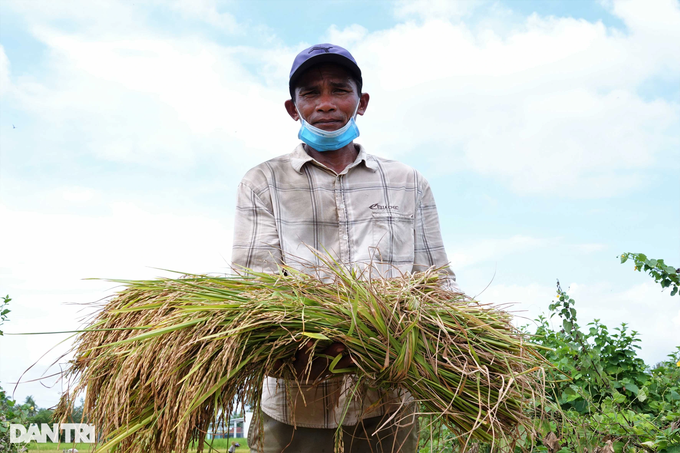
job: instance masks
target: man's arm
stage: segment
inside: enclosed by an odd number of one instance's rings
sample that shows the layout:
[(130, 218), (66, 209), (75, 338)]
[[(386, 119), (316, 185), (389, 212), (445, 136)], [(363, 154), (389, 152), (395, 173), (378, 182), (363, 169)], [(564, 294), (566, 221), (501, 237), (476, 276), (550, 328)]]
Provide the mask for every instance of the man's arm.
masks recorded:
[(234, 233), (232, 249), (232, 265), (237, 272), (243, 267), (259, 272), (278, 273), (278, 267), (282, 262), (279, 236), (273, 211), (270, 200), (263, 200), (257, 194), (247, 183), (241, 182), (238, 187), (234, 226)]
[(455, 274), (450, 268), (441, 233), (440, 226), (435, 200), (428, 182), (418, 174), (421, 193), (415, 216), (415, 245), (414, 272), (423, 271), (433, 266), (441, 268), (441, 275), (443, 279), (443, 287), (453, 292), (461, 292), (456, 282)]

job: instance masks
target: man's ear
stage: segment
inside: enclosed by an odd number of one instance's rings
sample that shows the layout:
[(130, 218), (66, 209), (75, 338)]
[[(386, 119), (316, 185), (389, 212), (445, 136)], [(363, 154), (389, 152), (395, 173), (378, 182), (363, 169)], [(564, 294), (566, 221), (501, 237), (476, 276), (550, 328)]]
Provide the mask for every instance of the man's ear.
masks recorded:
[(357, 110), (357, 114), (361, 115), (365, 115), (364, 114), (367, 108), (370, 98), (369, 94), (367, 93), (362, 93), (360, 98), (359, 107)]
[(285, 101), (284, 105), (285, 105), (286, 110), (291, 118), (296, 121), (298, 121), (299, 117), (299, 115), (293, 102), (291, 99)]

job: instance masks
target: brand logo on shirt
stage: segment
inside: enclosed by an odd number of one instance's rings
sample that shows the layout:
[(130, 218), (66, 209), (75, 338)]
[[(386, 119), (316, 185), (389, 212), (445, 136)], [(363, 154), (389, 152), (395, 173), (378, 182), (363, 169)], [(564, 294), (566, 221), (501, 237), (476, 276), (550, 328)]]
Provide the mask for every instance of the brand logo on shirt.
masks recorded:
[(369, 209), (374, 210), (385, 210), (390, 209), (397, 210), (399, 209), (397, 205), (381, 205), (377, 203), (374, 204), (369, 206)]

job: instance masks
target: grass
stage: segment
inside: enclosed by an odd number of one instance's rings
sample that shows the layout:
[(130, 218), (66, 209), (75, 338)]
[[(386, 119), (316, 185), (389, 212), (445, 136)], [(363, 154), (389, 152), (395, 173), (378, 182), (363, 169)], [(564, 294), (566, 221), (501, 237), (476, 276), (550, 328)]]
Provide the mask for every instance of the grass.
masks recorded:
[[(64, 449), (75, 448), (81, 453), (93, 452), (93, 444), (84, 443), (70, 444), (61, 443), (61, 445), (49, 442), (47, 443), (31, 443), (28, 447), (28, 451), (39, 451), (43, 453), (62, 453)], [(227, 441), (227, 439), (215, 439), (212, 445), (216, 449), (223, 453), (227, 451), (232, 441), (238, 442), (241, 446), (236, 448), (236, 452), (244, 453), (249, 452), (246, 438), (232, 438)], [(190, 445), (189, 452), (193, 453), (197, 451), (196, 445)], [(204, 451), (209, 452), (208, 447)], [(206, 442), (210, 445), (210, 440)]]
[(62, 453), (64, 449), (76, 448), (81, 453), (93, 451), (93, 444), (83, 443), (76, 443), (75, 445), (72, 443), (65, 444), (67, 443), (58, 444), (56, 443), (48, 442), (46, 443), (30, 443), (28, 446), (28, 451), (55, 452)]
[(483, 305), (440, 288), (437, 270), (389, 280), (372, 279), (327, 262), (326, 274), (334, 277), (332, 284), (287, 267), (285, 276), (250, 273), (247, 278), (188, 275), (181, 278), (144, 281), (120, 281), (127, 287), (108, 303), (77, 340), (68, 376), (73, 383), (72, 392), (63, 398), (56, 413), (65, 415), (79, 391), (86, 388), (85, 412), (109, 440), (105, 447), (122, 446), (124, 452), (188, 451), (190, 441), (198, 440), (221, 413), (230, 413), (243, 403), (252, 404), (256, 414), (259, 410), (263, 378), (272, 374), (295, 381), (293, 358), (298, 349), (312, 341), (317, 354), (332, 342), (342, 342), (358, 367), (352, 370), (356, 389), (363, 385), (385, 389), (405, 389), (418, 400), (424, 413), (447, 425), (465, 444), (469, 438), (489, 442), (531, 433), (532, 427), (524, 409), (543, 393), (539, 372), (543, 364), (541, 356), (511, 324), (511, 315), (495, 307)]
[[(250, 452), (247, 443), (247, 439), (243, 438), (230, 438), (229, 440), (225, 439), (215, 439), (212, 444), (213, 448), (217, 449), (222, 452), (227, 451), (232, 442), (238, 442), (241, 446), (236, 448), (236, 452)], [(196, 451), (195, 445), (190, 445), (190, 451)], [(211, 441), (206, 441), (208, 445), (211, 445)], [(206, 452), (210, 450), (206, 446)]]

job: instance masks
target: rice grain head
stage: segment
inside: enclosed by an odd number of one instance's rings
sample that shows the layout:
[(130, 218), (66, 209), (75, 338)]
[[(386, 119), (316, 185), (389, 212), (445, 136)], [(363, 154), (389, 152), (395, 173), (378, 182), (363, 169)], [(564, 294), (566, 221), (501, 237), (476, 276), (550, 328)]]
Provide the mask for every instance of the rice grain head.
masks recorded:
[[(438, 269), (393, 279), (361, 280), (355, 273), (328, 262), (334, 280), (330, 284), (286, 266), (278, 276), (247, 271), (243, 275), (223, 277), (195, 275), (144, 281), (117, 281), (126, 287), (108, 302), (89, 327), (78, 336), (67, 376), (73, 390), (63, 395), (56, 416), (64, 418), (76, 394), (87, 388), (84, 411), (102, 435), (96, 451), (143, 452), (187, 452), (191, 441), (198, 441), (201, 452), (209, 427), (248, 403), (258, 415), (265, 376), (281, 376), (295, 383), (293, 360), (298, 349), (312, 339), (316, 356), (332, 342), (344, 343), (357, 368), (333, 372), (351, 374), (357, 396), (366, 388), (408, 391), (419, 404), (421, 417), (446, 426), (466, 445), (471, 440), (510, 445), (518, 435), (534, 435), (527, 411), (544, 393), (540, 372), (545, 365), (539, 352), (511, 324), (511, 314), (440, 288)], [(336, 435), (336, 449), (342, 450), (341, 435)]]

